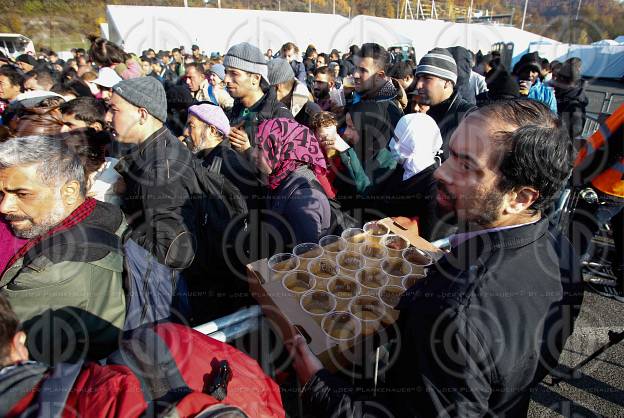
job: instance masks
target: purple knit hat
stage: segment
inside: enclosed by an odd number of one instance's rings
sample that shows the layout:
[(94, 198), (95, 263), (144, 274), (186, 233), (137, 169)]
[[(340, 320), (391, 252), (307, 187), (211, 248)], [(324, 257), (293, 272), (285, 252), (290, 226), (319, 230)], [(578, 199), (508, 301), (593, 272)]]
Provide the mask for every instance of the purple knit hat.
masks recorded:
[(230, 129), (229, 120), (220, 106), (209, 104), (202, 104), (189, 107), (188, 111), (189, 115), (192, 114), (207, 124), (212, 125), (226, 136), (230, 134)]

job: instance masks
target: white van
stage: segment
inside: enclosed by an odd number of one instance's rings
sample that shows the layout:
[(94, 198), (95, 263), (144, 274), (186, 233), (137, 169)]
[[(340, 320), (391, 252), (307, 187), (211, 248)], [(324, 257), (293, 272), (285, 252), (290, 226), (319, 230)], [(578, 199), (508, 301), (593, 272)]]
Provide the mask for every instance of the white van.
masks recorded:
[(35, 54), (35, 49), (32, 40), (25, 36), (20, 34), (6, 33), (0, 33), (0, 49), (6, 56), (14, 59), (21, 54), (30, 53)]

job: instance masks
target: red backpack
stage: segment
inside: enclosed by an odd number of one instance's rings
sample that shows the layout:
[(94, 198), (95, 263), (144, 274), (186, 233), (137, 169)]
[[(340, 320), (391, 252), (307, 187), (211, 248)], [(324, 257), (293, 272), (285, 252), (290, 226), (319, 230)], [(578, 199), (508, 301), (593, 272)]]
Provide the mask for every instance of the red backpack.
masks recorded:
[(120, 350), (110, 357), (106, 367), (93, 362), (82, 365), (60, 364), (32, 385), (30, 390), (10, 405), (4, 405), (8, 416), (48, 417), (61, 418), (88, 417), (92, 418), (135, 417), (181, 418), (186, 417), (209, 418), (285, 418), (279, 387), (262, 370), (256, 361), (232, 347), (182, 325), (163, 323), (139, 328), (126, 334), (120, 344)]

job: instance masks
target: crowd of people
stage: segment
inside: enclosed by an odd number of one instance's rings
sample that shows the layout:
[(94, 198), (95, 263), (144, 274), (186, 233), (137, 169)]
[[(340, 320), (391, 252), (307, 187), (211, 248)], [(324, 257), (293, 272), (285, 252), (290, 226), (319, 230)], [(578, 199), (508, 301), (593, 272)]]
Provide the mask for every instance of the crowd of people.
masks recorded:
[[(534, 53), (526, 54), (510, 69), (497, 52), (475, 53), (462, 47), (435, 48), (417, 60), (372, 43), (324, 53), (310, 44), (302, 55), (297, 45), (286, 42), (276, 54), (245, 42), (205, 57), (197, 45), (165, 51), (145, 50), (139, 57), (102, 38), (92, 38), (89, 50), (77, 49), (67, 62), (48, 49), (12, 60), (0, 56), (0, 366), (8, 368), (31, 361), (54, 366), (82, 359), (102, 360), (119, 350), (121, 333), (166, 320), (197, 325), (253, 304), (245, 277), (245, 264), (366, 222), (390, 216), (410, 218), (429, 242), (450, 236), (451, 249), (423, 280), (407, 291), (399, 304), (400, 349), (386, 376), (386, 388), (375, 397), (328, 372), (309, 350), (303, 337), (286, 343), (301, 382), (304, 408), (316, 417), (391, 410), (392, 416), (526, 416), (531, 388), (555, 367), (582, 303), (579, 256), (548, 216), (552, 203), (569, 180), (582, 139), (587, 100), (579, 58), (550, 63)], [(613, 265), (622, 284), (622, 265)], [(12, 411), (0, 401), (0, 411)]]

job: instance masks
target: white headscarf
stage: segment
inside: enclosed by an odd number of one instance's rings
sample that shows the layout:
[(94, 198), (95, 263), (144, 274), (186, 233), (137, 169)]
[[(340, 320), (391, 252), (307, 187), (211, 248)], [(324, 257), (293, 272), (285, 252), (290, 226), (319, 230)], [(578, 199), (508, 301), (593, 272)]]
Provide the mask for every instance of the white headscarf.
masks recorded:
[(390, 142), (390, 148), (394, 150), (398, 155), (399, 162), (403, 165), (404, 171), (403, 179), (404, 181), (415, 175), (435, 163), (434, 157), (440, 149), (443, 143), (439, 128), (434, 120), (429, 116), (423, 113), (416, 113), (403, 116), (396, 125), (394, 132), (394, 137)]

